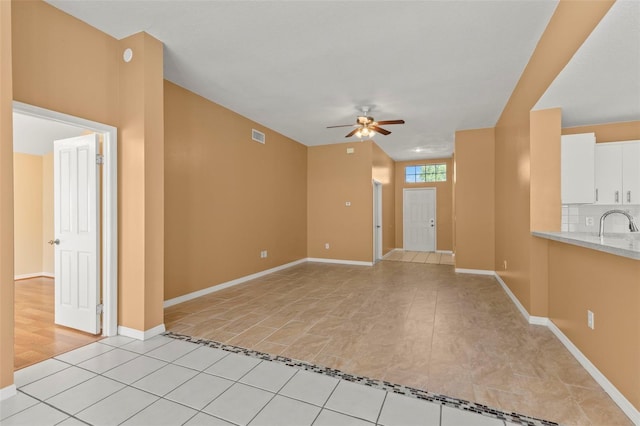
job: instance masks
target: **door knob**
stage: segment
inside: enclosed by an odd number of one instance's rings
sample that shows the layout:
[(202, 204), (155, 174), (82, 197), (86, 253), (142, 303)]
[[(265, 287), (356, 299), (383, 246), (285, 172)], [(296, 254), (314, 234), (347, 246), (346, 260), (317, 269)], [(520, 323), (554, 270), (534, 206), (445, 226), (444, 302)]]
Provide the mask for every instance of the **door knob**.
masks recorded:
[(48, 241), (48, 244), (52, 245), (56, 244), (54, 245), (58, 245), (60, 244), (60, 240), (58, 239), (54, 239), (56, 240), (52, 240)]

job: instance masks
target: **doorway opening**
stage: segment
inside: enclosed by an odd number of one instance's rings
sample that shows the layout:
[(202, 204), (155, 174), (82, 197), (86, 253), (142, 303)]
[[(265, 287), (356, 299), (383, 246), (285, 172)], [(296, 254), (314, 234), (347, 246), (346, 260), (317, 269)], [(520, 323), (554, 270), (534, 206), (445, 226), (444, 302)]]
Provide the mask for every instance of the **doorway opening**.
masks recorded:
[(403, 189), (403, 247), (405, 251), (430, 252), (436, 252), (436, 188)]
[[(96, 339), (117, 334), (117, 142), (117, 131), (115, 127), (13, 101), (14, 119), (22, 120), (19, 126), (14, 126), (14, 167), (17, 160), (40, 164), (40, 189), (18, 182), (14, 198), (20, 196), (35, 199), (40, 196), (42, 210), (39, 214), (42, 222), (39, 235), (32, 239), (31, 247), (37, 247), (39, 241), (40, 251), (30, 251), (23, 241), (14, 240), (15, 251), (22, 250), (21, 254), (16, 253), (17, 261), (20, 256), (28, 262), (30, 253), (36, 258), (40, 255), (42, 262), (35, 265), (21, 265), (21, 271), (16, 264), (16, 309), (16, 320), (14, 327), (18, 336), (19, 328), (25, 326), (25, 320), (18, 311), (33, 310), (35, 317), (48, 318), (47, 309), (52, 310), (54, 292), (53, 275), (60, 267), (54, 265), (52, 248), (59, 237), (53, 234), (53, 156), (53, 141), (83, 134), (96, 134), (102, 141), (102, 165), (96, 170), (101, 180), (102, 190), (95, 195), (100, 199), (98, 214), (103, 226), (96, 226), (99, 256), (96, 274), (98, 279), (95, 284), (97, 293), (101, 294), (102, 314), (101, 335), (78, 333), (67, 327), (48, 328), (39, 332), (43, 339), (55, 335), (59, 336), (58, 343), (49, 343), (51, 350), (61, 353), (70, 350), (69, 343), (74, 341), (74, 334), (84, 334), (85, 338), (78, 346), (88, 343), (86, 337)], [(63, 133), (54, 133), (38, 147), (37, 138), (27, 132), (27, 138), (36, 145), (17, 149), (18, 139), (17, 134), (21, 129), (49, 131), (56, 128)], [(16, 347), (16, 369), (33, 363), (29, 356), (18, 361), (18, 351), (25, 353), (24, 340), (23, 347)], [(34, 335), (33, 341), (29, 345), (40, 345), (38, 335)], [(23, 309), (18, 303), (28, 304), (34, 302), (30, 307)], [(43, 312), (37, 313), (37, 306), (43, 307)], [(44, 127), (29, 125), (38, 122)], [(20, 156), (15, 153), (26, 152), (27, 155)], [(16, 216), (27, 213), (16, 211)], [(48, 300), (49, 306), (44, 306), (44, 300)], [(38, 134), (41, 140), (44, 134)], [(35, 191), (35, 195), (28, 192)]]

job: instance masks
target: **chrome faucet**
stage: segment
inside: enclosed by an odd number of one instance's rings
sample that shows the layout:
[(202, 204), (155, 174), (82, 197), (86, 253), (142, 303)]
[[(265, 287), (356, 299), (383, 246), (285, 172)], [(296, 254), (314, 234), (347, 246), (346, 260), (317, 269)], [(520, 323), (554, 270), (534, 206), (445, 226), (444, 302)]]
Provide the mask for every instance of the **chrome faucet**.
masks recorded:
[(599, 230), (599, 237), (604, 237), (604, 224), (605, 218), (611, 214), (617, 213), (623, 215), (627, 217), (629, 221), (629, 226), (630, 232), (639, 232), (637, 225), (635, 223), (633, 216), (626, 212), (622, 210), (609, 210), (602, 215), (600, 219)]

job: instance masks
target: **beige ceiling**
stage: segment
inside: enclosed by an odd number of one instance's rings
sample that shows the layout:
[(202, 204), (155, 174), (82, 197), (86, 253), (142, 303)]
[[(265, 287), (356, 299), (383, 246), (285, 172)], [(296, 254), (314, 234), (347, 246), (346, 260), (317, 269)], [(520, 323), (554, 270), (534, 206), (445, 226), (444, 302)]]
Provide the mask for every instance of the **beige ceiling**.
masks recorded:
[(557, 4), (557, 0), (509, 1), (225, 1), (164, 1), (47, 0), (53, 5), (119, 39), (144, 30), (165, 44), (165, 78), (308, 146), (344, 142), (348, 128), (326, 129), (329, 125), (353, 123), (361, 105), (373, 106), (371, 114), (378, 120), (404, 118), (407, 124), (386, 127), (394, 133), (388, 136), (376, 136), (375, 141), (396, 160), (447, 157), (452, 154), (455, 130), (494, 126)]

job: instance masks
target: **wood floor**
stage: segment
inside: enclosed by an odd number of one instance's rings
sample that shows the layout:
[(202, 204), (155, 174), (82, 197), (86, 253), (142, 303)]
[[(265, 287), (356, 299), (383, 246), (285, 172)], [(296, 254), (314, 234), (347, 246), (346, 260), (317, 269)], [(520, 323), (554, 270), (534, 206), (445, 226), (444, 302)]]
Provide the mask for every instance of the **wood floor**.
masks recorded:
[(15, 281), (15, 339), (14, 348), (15, 352), (14, 367), (17, 370), (30, 365), (101, 339), (100, 335), (92, 335), (54, 324), (54, 279), (42, 277)]

